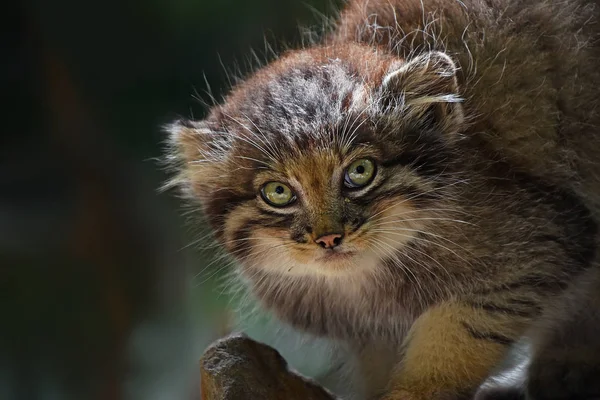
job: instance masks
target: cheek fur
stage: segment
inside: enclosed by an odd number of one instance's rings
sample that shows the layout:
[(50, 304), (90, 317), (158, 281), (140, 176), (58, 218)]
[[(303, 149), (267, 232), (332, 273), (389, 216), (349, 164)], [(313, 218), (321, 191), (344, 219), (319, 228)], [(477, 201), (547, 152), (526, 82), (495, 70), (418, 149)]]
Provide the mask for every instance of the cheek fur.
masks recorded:
[(289, 238), (289, 232), (287, 229), (259, 227), (254, 229), (250, 236), (250, 240), (254, 245), (249, 251), (248, 255), (242, 263), (242, 267), (250, 274), (253, 274), (253, 270), (258, 269), (269, 273), (304, 276), (305, 275), (314, 274), (317, 269), (314, 259), (314, 251), (305, 245), (300, 245)]
[(368, 242), (373, 253), (380, 259), (388, 259), (397, 257), (397, 251), (402, 249), (403, 246), (417, 235), (419, 231), (423, 228), (421, 211), (417, 208), (408, 200), (403, 196), (380, 201), (372, 212), (372, 216), (365, 225), (365, 231), (364, 240)]
[(289, 247), (294, 244), (288, 239), (286, 230), (272, 228), (255, 228), (250, 236), (251, 245), (248, 245), (248, 257), (242, 262), (243, 266), (251, 269), (256, 267), (273, 272), (282, 273), (294, 266), (294, 264), (289, 256)]

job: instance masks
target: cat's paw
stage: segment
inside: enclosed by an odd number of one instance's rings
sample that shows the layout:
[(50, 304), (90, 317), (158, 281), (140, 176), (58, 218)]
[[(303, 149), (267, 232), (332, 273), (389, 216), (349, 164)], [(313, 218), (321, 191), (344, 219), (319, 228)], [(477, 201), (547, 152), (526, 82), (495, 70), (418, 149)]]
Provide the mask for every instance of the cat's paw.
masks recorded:
[(532, 363), (528, 372), (527, 392), (530, 400), (556, 400), (560, 399), (579, 400), (584, 400), (600, 399), (600, 363), (598, 349), (571, 349), (556, 351), (547, 351), (540, 354)]

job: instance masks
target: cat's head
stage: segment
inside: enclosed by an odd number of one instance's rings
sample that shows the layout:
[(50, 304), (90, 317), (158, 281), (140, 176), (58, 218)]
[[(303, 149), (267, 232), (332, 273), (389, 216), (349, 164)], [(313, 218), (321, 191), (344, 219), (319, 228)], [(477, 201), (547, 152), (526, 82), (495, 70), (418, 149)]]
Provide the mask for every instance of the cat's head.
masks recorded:
[(314, 276), (330, 278), (376, 273), (382, 261), (394, 259), (408, 241), (449, 210), (453, 145), (459, 138), (463, 122), (455, 65), (447, 55), (432, 51), (403, 61), (358, 44), (292, 52), (276, 61), (236, 87), (223, 105), (214, 107), (205, 121), (180, 120), (169, 127), (174, 158), (179, 167), (175, 180), (190, 197), (198, 200), (219, 241), (237, 260), (251, 279), (253, 270), (280, 276)]

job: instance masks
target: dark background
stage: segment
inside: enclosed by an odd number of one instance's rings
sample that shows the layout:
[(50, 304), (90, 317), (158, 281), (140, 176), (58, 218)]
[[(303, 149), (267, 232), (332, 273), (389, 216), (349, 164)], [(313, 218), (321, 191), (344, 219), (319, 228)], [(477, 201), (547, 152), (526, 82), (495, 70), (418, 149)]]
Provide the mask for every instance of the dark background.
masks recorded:
[(181, 115), (201, 118), (207, 110), (193, 95), (208, 101), (207, 85), (218, 99), (230, 86), (226, 69), (248, 70), (248, 65), (256, 65), (250, 50), (255, 49), (260, 60), (268, 59), (265, 40), (276, 48), (282, 40), (296, 47), (300, 41), (299, 26), (321, 25), (320, 12), (333, 16), (335, 8), (330, 0), (124, 0), (65, 0), (3, 2), (0, 20), (2, 24), (0, 78), (4, 100), (0, 149), (0, 399), (193, 399), (198, 397), (198, 359), (208, 343), (231, 329), (230, 300), (219, 292), (219, 262), (209, 266), (211, 253), (200, 250), (202, 242), (185, 247), (195, 241), (194, 229), (186, 228), (176, 194), (156, 191), (166, 177), (156, 160), (161, 156), (161, 125)]

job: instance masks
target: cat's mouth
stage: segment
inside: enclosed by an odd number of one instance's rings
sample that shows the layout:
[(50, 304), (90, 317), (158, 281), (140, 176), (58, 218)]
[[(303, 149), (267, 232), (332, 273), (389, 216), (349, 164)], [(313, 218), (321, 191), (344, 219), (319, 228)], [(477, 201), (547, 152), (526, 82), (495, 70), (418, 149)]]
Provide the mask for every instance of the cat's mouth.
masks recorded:
[(318, 261), (323, 262), (329, 262), (346, 260), (351, 258), (357, 255), (355, 251), (342, 250), (334, 249), (330, 249), (325, 251), (323, 255), (318, 258)]

